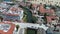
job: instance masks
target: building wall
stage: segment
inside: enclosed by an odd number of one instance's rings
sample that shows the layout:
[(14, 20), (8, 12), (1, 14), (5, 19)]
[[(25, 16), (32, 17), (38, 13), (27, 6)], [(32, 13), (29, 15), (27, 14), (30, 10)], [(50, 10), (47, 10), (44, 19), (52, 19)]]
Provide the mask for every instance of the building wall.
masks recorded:
[(45, 30), (44, 30), (41, 28), (40, 27), (37, 31), (37, 34), (46, 34)]
[(20, 34), (25, 34), (25, 29), (24, 28), (20, 28), (19, 32), (17, 33)]

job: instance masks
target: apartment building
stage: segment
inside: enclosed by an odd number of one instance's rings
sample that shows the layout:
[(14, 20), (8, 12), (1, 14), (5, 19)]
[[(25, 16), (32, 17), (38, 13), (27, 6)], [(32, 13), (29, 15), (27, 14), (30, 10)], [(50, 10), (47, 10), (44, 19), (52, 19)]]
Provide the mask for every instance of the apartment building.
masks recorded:
[(60, 6), (60, 0), (26, 0), (26, 2), (29, 2), (37, 4), (43, 3), (41, 4), (46, 4), (51, 5), (49, 4), (53, 5), (57, 5)]

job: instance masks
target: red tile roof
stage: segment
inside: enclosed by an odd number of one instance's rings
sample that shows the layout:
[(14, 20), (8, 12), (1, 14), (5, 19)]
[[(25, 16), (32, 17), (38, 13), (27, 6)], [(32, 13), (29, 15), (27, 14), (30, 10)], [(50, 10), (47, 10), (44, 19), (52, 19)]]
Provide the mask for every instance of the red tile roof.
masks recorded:
[(50, 21), (51, 23), (51, 18), (48, 16), (46, 16), (48, 24)]
[(49, 23), (53, 21), (51, 20), (57, 18), (54, 16), (46, 16), (48, 24)]
[[(0, 34), (13, 34), (14, 28), (15, 28), (15, 24), (9, 23), (3, 23), (6, 24), (10, 24), (11, 26), (9, 30), (7, 31), (9, 32), (5, 32), (2, 30), (0, 30)], [(2, 23), (1, 21), (0, 25)]]
[(55, 13), (53, 9), (46, 9), (45, 10), (44, 5), (40, 5), (39, 9), (40, 13), (48, 13), (52, 14)]
[(46, 13), (54, 14), (55, 13), (53, 9), (50, 9), (46, 10)]
[(39, 9), (40, 13), (45, 13), (46, 12), (44, 6), (42, 5), (40, 5)]

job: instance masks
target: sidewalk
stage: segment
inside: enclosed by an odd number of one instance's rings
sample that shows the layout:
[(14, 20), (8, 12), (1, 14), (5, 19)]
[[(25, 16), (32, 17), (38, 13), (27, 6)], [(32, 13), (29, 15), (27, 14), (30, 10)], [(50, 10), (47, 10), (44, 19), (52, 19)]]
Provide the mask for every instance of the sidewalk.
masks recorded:
[(12, 22), (16, 25), (19, 25), (21, 29), (22, 28), (27, 28), (27, 27), (36, 29), (41, 28), (43, 28), (45, 31), (49, 28), (47, 27), (43, 24), (41, 25), (37, 24), (27, 23), (20, 23)]

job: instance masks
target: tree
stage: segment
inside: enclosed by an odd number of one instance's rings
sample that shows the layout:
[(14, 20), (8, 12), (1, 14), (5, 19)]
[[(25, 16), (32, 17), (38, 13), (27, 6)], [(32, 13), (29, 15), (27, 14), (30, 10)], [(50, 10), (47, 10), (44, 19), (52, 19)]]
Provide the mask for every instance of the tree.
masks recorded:
[(46, 19), (47, 13), (45, 13), (44, 16), (45, 25), (47, 22), (47, 17)]
[(32, 16), (32, 22), (35, 23), (37, 22), (38, 18), (34, 16)]
[(15, 31), (18, 31), (19, 27), (19, 25), (16, 25), (16, 29), (18, 30)]

